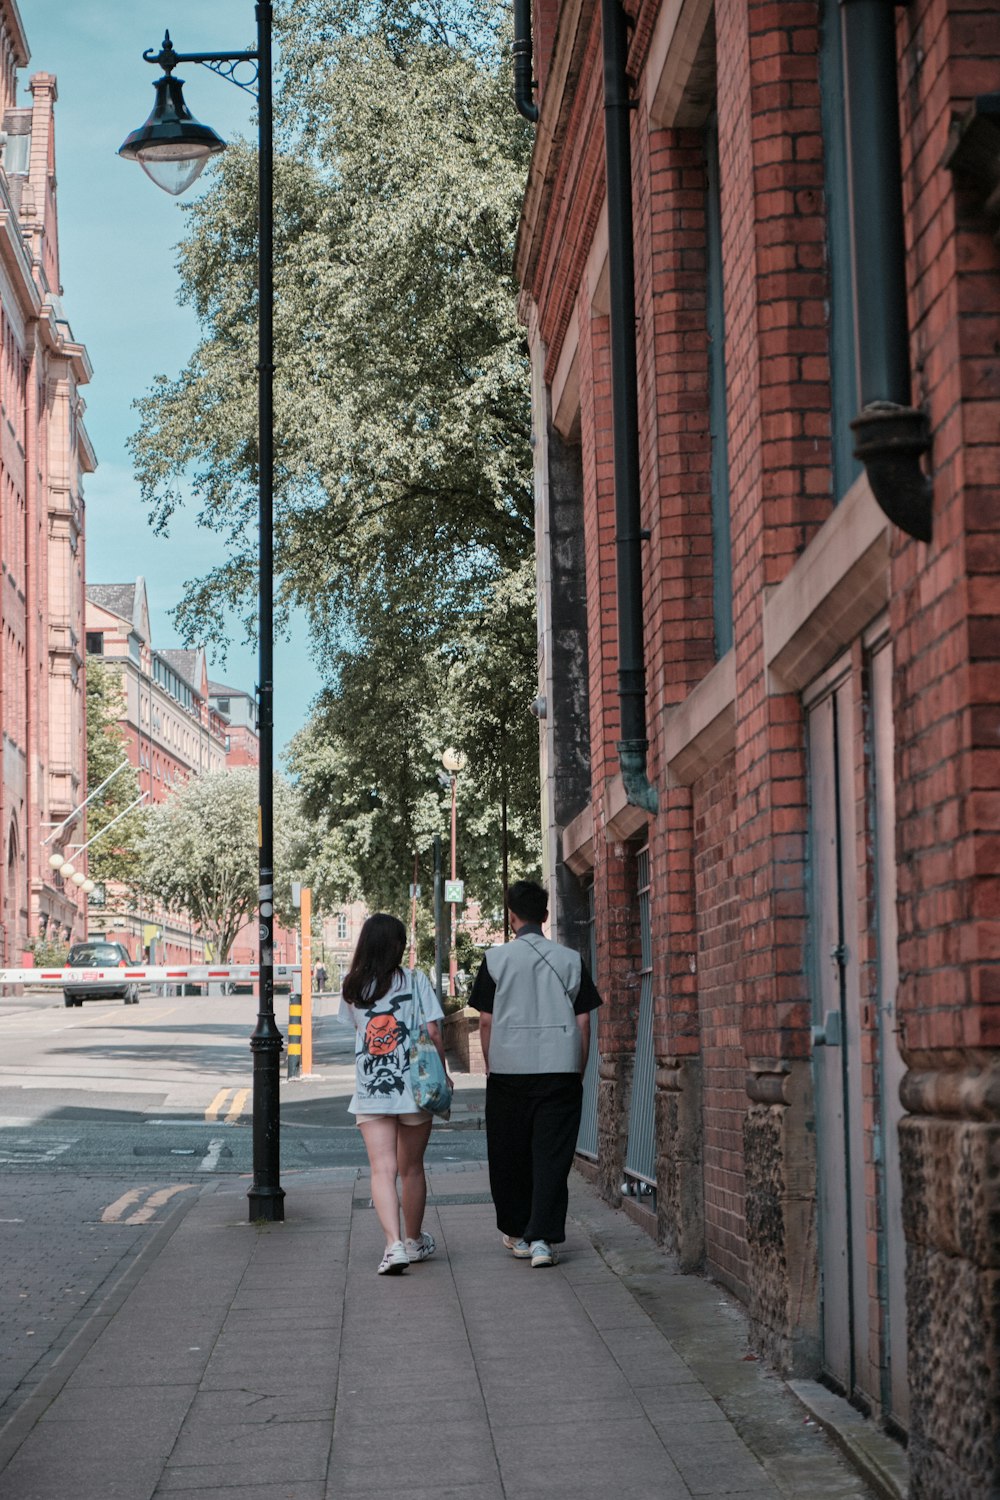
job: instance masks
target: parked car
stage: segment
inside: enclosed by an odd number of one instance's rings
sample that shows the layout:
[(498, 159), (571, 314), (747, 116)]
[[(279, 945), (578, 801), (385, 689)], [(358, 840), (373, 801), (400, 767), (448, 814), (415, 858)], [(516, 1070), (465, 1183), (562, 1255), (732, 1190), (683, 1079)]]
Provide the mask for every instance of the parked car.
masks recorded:
[[(68, 952), (65, 967), (71, 969), (85, 969), (92, 968), (105, 971), (117, 968), (126, 969), (134, 966), (134, 961), (124, 946), (120, 943), (95, 939), (74, 945)], [(75, 981), (63, 987), (65, 1007), (80, 1006), (85, 999), (123, 999), (125, 1004), (137, 1004), (139, 1000), (139, 985), (135, 982), (116, 981), (105, 974), (92, 982)]]

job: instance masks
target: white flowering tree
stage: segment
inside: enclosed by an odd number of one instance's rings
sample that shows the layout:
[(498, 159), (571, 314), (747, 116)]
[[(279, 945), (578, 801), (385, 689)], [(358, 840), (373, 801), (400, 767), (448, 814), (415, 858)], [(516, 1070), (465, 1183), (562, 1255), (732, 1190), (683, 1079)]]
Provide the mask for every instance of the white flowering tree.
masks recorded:
[[(211, 943), (215, 960), (224, 962), (240, 929), (253, 918), (257, 908), (258, 878), (258, 782), (255, 768), (241, 768), (196, 776), (146, 812), (143, 834), (138, 844), (139, 878), (142, 889), (169, 910), (186, 913)], [(295, 793), (285, 780), (275, 779), (275, 904), (280, 918), (291, 922), (291, 886), (302, 850), (306, 832)]]

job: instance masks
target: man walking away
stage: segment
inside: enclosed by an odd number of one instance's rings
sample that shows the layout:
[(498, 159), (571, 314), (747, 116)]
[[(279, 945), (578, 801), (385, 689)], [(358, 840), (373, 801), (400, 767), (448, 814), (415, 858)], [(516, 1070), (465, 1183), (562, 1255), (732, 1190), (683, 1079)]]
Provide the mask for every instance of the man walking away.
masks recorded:
[(530, 1259), (533, 1268), (552, 1266), (558, 1257), (552, 1246), (564, 1242), (569, 1176), (579, 1131), (582, 1105), (582, 1078), (590, 1043), (590, 1014), (602, 1001), (577, 952), (544, 937), (542, 927), (548, 916), (547, 892), (534, 881), (518, 881), (509, 888), (506, 899), (515, 940), (488, 949), (467, 1002), (480, 1012), (480, 1036), (487, 1074), (486, 1121), (490, 1183), (503, 1243), (519, 1259)]

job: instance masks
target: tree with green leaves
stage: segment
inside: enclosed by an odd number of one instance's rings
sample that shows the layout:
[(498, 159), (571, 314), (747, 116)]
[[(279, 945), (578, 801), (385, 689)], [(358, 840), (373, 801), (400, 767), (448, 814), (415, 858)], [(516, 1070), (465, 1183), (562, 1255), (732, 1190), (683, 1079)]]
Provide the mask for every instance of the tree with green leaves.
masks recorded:
[[(517, 319), (513, 248), (532, 137), (511, 106), (505, 6), (472, 1), (298, 0), (277, 7), (281, 68), (276, 96), (275, 387), (275, 556), (278, 608), (304, 608), (328, 681), (312, 723), (295, 744), (291, 762), (323, 837), (314, 851), (317, 884), (382, 905), (407, 887), (413, 854), (446, 828), (435, 769), (445, 743), (466, 750), (471, 770), (463, 776), (466, 875), (478, 895), (498, 885), (504, 817), (526, 871), (537, 863), (537, 737), (526, 707), (535, 691), (534, 592), (530, 579), (534, 516), (526, 344)], [(188, 584), (177, 617), (187, 639), (221, 638), (225, 610), (240, 611), (252, 632), (256, 604), (255, 157), (239, 142), (222, 157), (211, 188), (192, 207), (180, 257), (181, 295), (198, 313), (204, 336), (181, 375), (161, 378), (138, 404), (142, 423), (132, 445), (142, 494), (161, 529), (190, 490), (206, 525), (229, 536), (227, 563)]]
[[(143, 830), (143, 812), (140, 806), (122, 816), (139, 795), (137, 772), (131, 767), (118, 773), (86, 809), (86, 840), (94, 840), (87, 854), (89, 877), (104, 886), (111, 911), (127, 903), (138, 876), (137, 845)], [(87, 793), (96, 789), (128, 759), (125, 738), (120, 722), (124, 709), (124, 695), (120, 671), (99, 657), (89, 656), (86, 667)], [(117, 819), (114, 828), (102, 833)]]
[[(247, 767), (196, 776), (146, 812), (144, 833), (138, 848), (141, 885), (144, 893), (196, 924), (211, 946), (214, 960), (224, 962), (240, 929), (253, 919), (258, 899), (258, 782), (256, 769)], [(284, 779), (275, 778), (275, 906), (280, 920), (292, 923), (291, 884), (307, 838), (296, 794)]]

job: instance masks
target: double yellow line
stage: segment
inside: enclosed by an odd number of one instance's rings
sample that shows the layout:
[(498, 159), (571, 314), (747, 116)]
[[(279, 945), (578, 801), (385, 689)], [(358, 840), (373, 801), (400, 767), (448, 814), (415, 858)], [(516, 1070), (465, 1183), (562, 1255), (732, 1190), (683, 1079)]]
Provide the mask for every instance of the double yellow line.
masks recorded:
[[(121, 1197), (102, 1211), (101, 1218), (102, 1223), (122, 1223), (133, 1225), (148, 1223), (153, 1220), (158, 1209), (164, 1206), (175, 1196), (190, 1189), (192, 1184), (182, 1183), (151, 1191), (148, 1186), (130, 1189)], [(142, 1199), (149, 1193), (143, 1204)]]
[[(228, 1087), (219, 1091), (206, 1109), (204, 1117), (207, 1123), (218, 1122), (221, 1117), (226, 1124), (232, 1125), (238, 1123), (250, 1094), (250, 1089), (246, 1088), (234, 1090)], [(230, 1095), (233, 1096), (227, 1112), (222, 1114)]]

